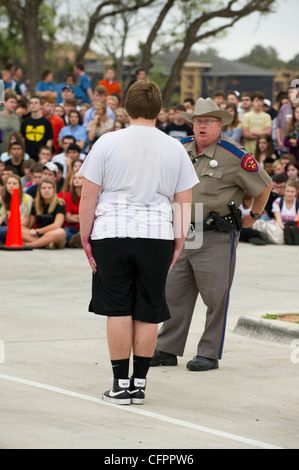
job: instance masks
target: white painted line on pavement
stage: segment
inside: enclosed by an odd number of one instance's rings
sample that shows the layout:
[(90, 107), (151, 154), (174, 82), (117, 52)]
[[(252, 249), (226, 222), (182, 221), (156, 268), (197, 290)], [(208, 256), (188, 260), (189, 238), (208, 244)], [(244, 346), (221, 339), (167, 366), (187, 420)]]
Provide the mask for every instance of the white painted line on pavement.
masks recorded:
[(53, 392), (84, 400), (93, 402), (107, 406), (116, 407), (117, 409), (147, 417), (197, 431), (232, 440), (263, 449), (283, 449), (283, 448), (260, 441), (225, 432), (207, 427), (198, 425), (190, 422), (155, 413), (133, 406), (124, 406), (108, 403), (99, 398), (83, 394), (41, 383), (16, 377), (3, 374), (0, 374), (0, 379), (2, 379), (27, 385)]

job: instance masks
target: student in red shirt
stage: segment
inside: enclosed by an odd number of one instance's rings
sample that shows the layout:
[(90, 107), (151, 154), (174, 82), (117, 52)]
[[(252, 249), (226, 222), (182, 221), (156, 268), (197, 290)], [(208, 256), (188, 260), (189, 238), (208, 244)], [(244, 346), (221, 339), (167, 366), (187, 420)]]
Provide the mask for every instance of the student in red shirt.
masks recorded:
[(83, 176), (77, 172), (72, 175), (70, 183), (70, 191), (65, 194), (64, 197), (66, 212), (66, 216), (65, 220), (64, 229), (66, 232), (67, 239), (66, 240), (66, 246), (73, 248), (74, 247), (82, 247), (80, 234), (79, 213), (79, 207), (81, 195), (82, 186), (83, 182)]
[(43, 103), (43, 116), (47, 118), (51, 123), (53, 131), (53, 145), (54, 153), (57, 154), (61, 152), (58, 142), (58, 138), (60, 130), (65, 126), (65, 123), (63, 119), (54, 113), (56, 104), (55, 103), (55, 99), (49, 98), (45, 98), (44, 102)]

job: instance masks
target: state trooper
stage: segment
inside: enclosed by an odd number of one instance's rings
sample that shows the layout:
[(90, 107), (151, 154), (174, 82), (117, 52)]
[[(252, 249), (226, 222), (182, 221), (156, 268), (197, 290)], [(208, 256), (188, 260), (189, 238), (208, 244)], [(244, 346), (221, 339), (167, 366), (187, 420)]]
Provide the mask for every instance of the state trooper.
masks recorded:
[[(221, 135), (221, 127), (232, 122), (232, 116), (226, 111), (220, 110), (211, 98), (198, 98), (193, 114), (186, 112), (182, 114), (186, 120), (193, 123), (194, 136), (181, 140), (193, 163), (200, 182), (192, 188), (192, 216), (191, 230), (199, 223), (195, 204), (201, 203), (203, 210), (202, 216), (203, 222), (202, 245), (193, 249), (190, 243), (186, 244), (177, 262), (169, 274), (166, 286), (166, 298), (171, 318), (164, 322), (159, 332), (155, 351), (150, 366), (167, 365), (172, 366), (177, 365), (177, 357), (183, 355), (198, 293), (207, 307), (205, 327), (197, 347), (196, 356), (187, 363), (187, 369), (194, 371), (200, 371), (218, 368), (222, 356), (230, 292), (234, 274), (236, 255), (240, 228), (250, 227), (261, 215), (268, 198), (271, 186), (271, 180), (269, 176), (246, 149), (234, 141)], [(241, 217), (239, 207), (243, 200), (245, 192), (249, 193), (253, 200), (250, 213)]]

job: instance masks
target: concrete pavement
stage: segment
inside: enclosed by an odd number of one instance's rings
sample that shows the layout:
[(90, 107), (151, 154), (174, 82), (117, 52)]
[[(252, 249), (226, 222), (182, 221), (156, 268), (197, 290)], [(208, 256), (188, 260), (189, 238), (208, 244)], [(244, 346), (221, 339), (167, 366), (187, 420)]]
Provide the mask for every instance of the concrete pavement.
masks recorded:
[(297, 404), (299, 380), (299, 325), (283, 326), (273, 335), (260, 317), (266, 313), (287, 313), (299, 311), (298, 281), (299, 277), (299, 247), (281, 246), (255, 246), (240, 243), (238, 250), (236, 272), (232, 290), (223, 358), (219, 369), (207, 372), (191, 372), (186, 369), (186, 362), (195, 355), (197, 341), (204, 325), (205, 309), (200, 298), (197, 304), (184, 357), (180, 359), (177, 367), (151, 367), (148, 377), (146, 403), (142, 406), (119, 407), (102, 401), (101, 394), (111, 386), (111, 370), (106, 340), (106, 319), (87, 312), (90, 295), (91, 273), (82, 249), (67, 249), (58, 251), (40, 250), (13, 252), (0, 251), (0, 449), (30, 448), (69, 449), (103, 449), (103, 458), (112, 459), (125, 450), (132, 453), (145, 449), (158, 449), (161, 454), (172, 448), (174, 454), (194, 455), (194, 449), (254, 449), (299, 448), (299, 413)]

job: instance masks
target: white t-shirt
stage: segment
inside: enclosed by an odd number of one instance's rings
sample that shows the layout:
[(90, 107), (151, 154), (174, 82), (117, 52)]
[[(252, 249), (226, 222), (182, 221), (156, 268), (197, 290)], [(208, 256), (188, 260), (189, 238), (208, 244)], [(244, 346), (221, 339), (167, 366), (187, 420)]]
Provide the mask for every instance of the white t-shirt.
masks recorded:
[(281, 198), (278, 198), (273, 201), (272, 210), (272, 212), (280, 212), (283, 224), (285, 224), (288, 222), (294, 221), (294, 220), (296, 216), (296, 200), (294, 200), (294, 202), (291, 208), (289, 210), (287, 207), (284, 201), (283, 203), (281, 211), (280, 208), (280, 204)]
[(125, 129), (105, 134), (97, 140), (85, 160), (79, 172), (88, 180), (102, 187), (97, 202), (95, 217), (91, 238), (96, 239), (120, 237), (141, 238), (173, 239), (171, 202), (174, 194), (191, 188), (198, 183), (198, 179), (189, 156), (181, 143), (154, 127), (132, 125)]

